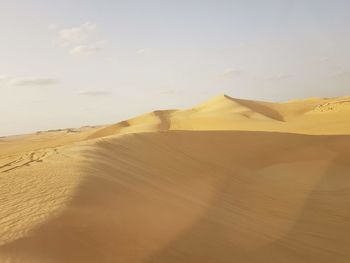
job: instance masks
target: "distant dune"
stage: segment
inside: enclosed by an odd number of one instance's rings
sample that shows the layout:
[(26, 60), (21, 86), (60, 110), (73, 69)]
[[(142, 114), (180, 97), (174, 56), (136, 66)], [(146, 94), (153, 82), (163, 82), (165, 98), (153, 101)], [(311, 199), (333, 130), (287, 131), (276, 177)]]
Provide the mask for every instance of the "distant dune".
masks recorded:
[(229, 262), (350, 263), (350, 97), (325, 99), (316, 98), (277, 103), (237, 99), (222, 95), (190, 109), (182, 110), (159, 110), (111, 125), (41, 132), (26, 135), (2, 137), (0, 143), (0, 263), (74, 263), (78, 262), (125, 263), (178, 263), (191, 262), (224, 263)]

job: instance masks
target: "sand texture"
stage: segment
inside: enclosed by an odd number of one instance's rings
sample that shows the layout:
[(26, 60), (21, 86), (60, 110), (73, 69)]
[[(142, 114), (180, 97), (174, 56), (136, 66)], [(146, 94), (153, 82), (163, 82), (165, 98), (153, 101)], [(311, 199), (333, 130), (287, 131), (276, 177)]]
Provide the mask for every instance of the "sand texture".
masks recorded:
[(66, 129), (0, 138), (0, 263), (75, 263), (79, 262), (118, 263), (228, 263), (232, 262), (333, 263), (350, 263), (350, 97), (325, 99), (315, 98), (277, 103), (236, 99), (222, 95), (190, 109), (156, 111), (115, 124), (77, 129)]

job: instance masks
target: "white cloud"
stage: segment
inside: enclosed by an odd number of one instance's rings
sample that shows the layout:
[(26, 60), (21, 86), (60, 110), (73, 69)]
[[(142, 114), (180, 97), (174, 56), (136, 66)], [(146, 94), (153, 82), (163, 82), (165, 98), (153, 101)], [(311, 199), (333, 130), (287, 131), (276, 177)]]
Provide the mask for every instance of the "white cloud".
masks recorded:
[(181, 93), (185, 90), (181, 89), (166, 89), (168, 90), (163, 90), (158, 93), (161, 95), (174, 95), (180, 93)]
[(264, 78), (267, 81), (272, 81), (285, 80), (291, 78), (292, 76), (288, 74), (283, 74), (279, 75), (274, 75), (268, 76)]
[(41, 86), (54, 85), (59, 83), (60, 82), (56, 79), (52, 78), (42, 78), (33, 77), (29, 78), (15, 78), (10, 81), (10, 84), (16, 86)]
[(61, 47), (68, 49), (70, 54), (75, 55), (87, 55), (91, 54), (96, 53), (104, 48), (107, 41), (103, 40), (99, 40), (97, 32), (97, 26), (93, 23), (87, 22), (79, 26), (67, 28), (65, 28), (58, 30), (58, 26), (54, 24), (50, 25), (49, 29), (56, 32), (56, 43), (58, 42)]
[(0, 83), (6, 83), (10, 81), (11, 79), (11, 77), (7, 75), (0, 75)]
[(252, 48), (256, 47), (256, 44), (252, 43), (244, 42), (246, 43), (241, 43), (239, 46), (239, 48)]
[(0, 84), (3, 84), (11, 86), (43, 86), (54, 85), (59, 83), (59, 80), (54, 78), (50, 78), (32, 77), (20, 77), (4, 76), (0, 76)]
[(79, 45), (71, 49), (70, 52), (71, 54), (82, 55), (88, 55), (101, 51), (104, 47), (106, 43), (106, 41), (101, 41), (91, 44), (83, 45)]
[(332, 59), (328, 57), (324, 57), (320, 59), (320, 62), (325, 63), (327, 63), (331, 61)]
[(101, 48), (93, 45), (79, 45), (81, 46), (77, 46), (70, 50), (70, 53), (73, 54), (83, 54), (81, 55), (91, 54), (95, 53), (101, 50)]
[(226, 79), (231, 79), (242, 76), (243, 75), (243, 71), (236, 69), (235, 69), (229, 68), (231, 69), (226, 69), (224, 72), (219, 75), (221, 78)]
[(53, 31), (57, 29), (58, 29), (58, 25), (56, 24), (51, 24), (48, 26), (48, 30), (51, 31)]
[(138, 54), (144, 54), (146, 51), (146, 49), (139, 49), (135, 52)]
[(80, 91), (78, 94), (82, 96), (101, 97), (99, 96), (111, 96), (112, 94), (111, 92), (103, 90), (92, 90), (90, 91)]
[(330, 77), (334, 79), (348, 82), (350, 81), (350, 72), (346, 71), (340, 71), (336, 73), (331, 75)]
[(62, 29), (58, 32), (58, 36), (62, 46), (70, 46), (78, 43), (79, 44), (92, 38), (94, 34), (96, 31), (96, 25), (92, 23), (88, 22), (76, 27)]

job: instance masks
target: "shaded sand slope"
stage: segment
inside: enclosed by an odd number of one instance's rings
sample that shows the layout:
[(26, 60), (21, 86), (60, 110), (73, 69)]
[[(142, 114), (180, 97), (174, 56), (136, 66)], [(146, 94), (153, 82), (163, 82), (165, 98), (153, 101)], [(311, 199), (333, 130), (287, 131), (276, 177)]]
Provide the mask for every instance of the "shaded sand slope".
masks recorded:
[[(0, 262), (54, 262), (148, 262), (294, 262), (350, 262), (350, 178), (348, 173), (350, 168), (350, 136), (335, 135), (331, 136), (302, 135), (285, 133), (254, 131), (168, 131), (161, 132), (130, 134), (77, 144), (73, 147), (61, 149), (59, 156), (80, 156), (79, 161), (67, 167), (79, 167), (80, 179), (62, 184), (72, 186), (66, 193), (69, 197), (55, 214), (29, 228), (25, 233), (0, 244)], [(259, 109), (267, 119), (279, 118), (275, 112), (265, 111), (264, 107)], [(31, 169), (53, 165), (57, 160), (52, 159), (51, 165), (47, 160), (27, 168)], [(54, 191), (55, 185), (45, 184), (37, 194)], [(10, 172), (0, 174), (2, 180), (15, 173)], [(35, 178), (27, 183), (37, 182)], [(73, 154), (73, 149), (79, 152)]]

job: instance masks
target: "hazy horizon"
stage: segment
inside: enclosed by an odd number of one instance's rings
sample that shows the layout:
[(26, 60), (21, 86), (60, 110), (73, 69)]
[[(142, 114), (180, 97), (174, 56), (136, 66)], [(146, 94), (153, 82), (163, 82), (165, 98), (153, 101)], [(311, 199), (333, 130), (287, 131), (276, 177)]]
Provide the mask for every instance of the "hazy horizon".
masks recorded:
[(350, 2), (344, 1), (263, 1), (146, 1), (57, 1), (53, 2), (34, 0), (24, 2), (4, 0), (0, 4), (0, 30), (2, 37), (0, 44), (0, 82), (2, 122), (0, 129), (0, 136), (52, 129), (111, 123), (156, 109), (181, 108), (189, 107), (219, 94), (225, 93), (232, 97), (259, 100), (276, 101), (312, 97), (333, 97), (350, 95), (350, 19), (349, 15)]

